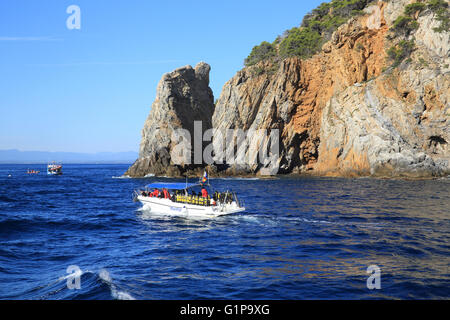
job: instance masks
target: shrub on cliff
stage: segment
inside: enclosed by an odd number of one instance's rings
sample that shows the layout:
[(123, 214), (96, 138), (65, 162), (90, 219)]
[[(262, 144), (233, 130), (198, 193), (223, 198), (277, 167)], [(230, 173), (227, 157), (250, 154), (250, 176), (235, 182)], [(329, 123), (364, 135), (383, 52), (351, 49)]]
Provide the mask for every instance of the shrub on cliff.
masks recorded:
[(444, 8), (444, 9), (448, 7), (448, 4), (443, 0), (429, 0), (427, 3), (427, 7), (433, 11), (440, 10), (438, 9)]
[(441, 23), (439, 27), (435, 28), (433, 28), (433, 30), (440, 33), (443, 32), (449, 32), (450, 28), (450, 18), (449, 5), (446, 1), (442, 0), (431, 0), (427, 2), (427, 7), (436, 14), (436, 19)]
[(426, 4), (419, 2), (414, 2), (416, 3), (409, 4), (405, 7), (404, 12), (405, 14), (410, 15), (416, 14), (418, 11), (419, 13), (421, 12), (426, 8)]
[(340, 26), (346, 22), (351, 17), (361, 14), (363, 10), (371, 0), (333, 0), (328, 3), (323, 3), (317, 8), (313, 10), (311, 14), (306, 15), (303, 20), (300, 28), (294, 28), (286, 32), (280, 44), (279, 51), (279, 57), (284, 58), (291, 56), (299, 56), (303, 58), (307, 58), (318, 52), (324, 43), (330, 39), (333, 32)]
[(408, 36), (412, 32), (420, 26), (416, 20), (417, 17), (416, 14), (428, 9), (435, 13), (437, 21), (440, 21), (440, 26), (436, 28), (433, 28), (434, 31), (439, 32), (448, 32), (450, 29), (450, 13), (448, 9), (448, 3), (443, 0), (429, 0), (427, 3), (419, 2), (412, 3), (407, 5), (404, 10), (403, 15), (401, 15), (394, 21), (392, 29), (396, 35), (403, 35)]
[(291, 56), (299, 56), (303, 58), (307, 58), (316, 52), (320, 49), (321, 41), (321, 36), (318, 32), (313, 30), (310, 28), (300, 27), (302, 28), (293, 28), (287, 32), (287, 37), (280, 43), (279, 52), (279, 57), (284, 58)]
[(394, 21), (392, 29), (395, 33), (396, 35), (400, 35), (401, 34), (406, 36), (410, 34), (413, 31), (418, 28), (419, 24), (413, 17), (401, 15)]
[(399, 66), (401, 62), (411, 54), (415, 47), (415, 43), (414, 40), (406, 41), (408, 40), (401, 40), (397, 45), (390, 47), (388, 51), (387, 52), (388, 56), (393, 62), (393, 67)]
[(255, 64), (260, 61), (271, 58), (275, 56), (276, 56), (276, 51), (273, 45), (265, 41), (263, 41), (260, 45), (256, 46), (254, 46), (250, 54), (245, 60), (244, 62), (245, 66), (250, 66)]

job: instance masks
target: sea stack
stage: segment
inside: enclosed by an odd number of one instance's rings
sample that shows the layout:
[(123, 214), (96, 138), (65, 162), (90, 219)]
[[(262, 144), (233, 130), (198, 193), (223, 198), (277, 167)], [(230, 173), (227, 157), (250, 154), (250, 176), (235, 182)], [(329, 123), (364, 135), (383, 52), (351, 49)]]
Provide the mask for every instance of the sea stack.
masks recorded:
[(191, 137), (194, 138), (194, 121), (201, 121), (202, 127), (202, 133), (212, 127), (211, 121), (214, 110), (214, 102), (213, 93), (209, 85), (209, 77), (210, 67), (207, 63), (201, 62), (193, 68), (189, 65), (177, 69), (162, 76), (157, 88), (156, 98), (152, 105), (151, 110), (142, 130), (142, 139), (140, 145), (139, 157), (131, 167), (124, 174), (133, 177), (142, 177), (150, 174), (160, 176), (180, 176), (188, 171), (200, 169), (203, 165), (185, 164), (174, 163), (171, 153), (177, 142), (171, 138), (175, 130), (182, 129), (189, 131)]

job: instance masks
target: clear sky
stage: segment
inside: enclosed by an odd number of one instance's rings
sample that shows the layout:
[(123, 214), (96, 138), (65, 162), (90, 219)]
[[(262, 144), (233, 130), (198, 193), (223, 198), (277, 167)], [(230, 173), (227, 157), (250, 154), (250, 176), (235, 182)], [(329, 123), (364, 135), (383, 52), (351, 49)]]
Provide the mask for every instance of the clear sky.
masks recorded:
[[(157, 83), (163, 74), (181, 66), (205, 61), (211, 65), (210, 85), (214, 92), (215, 99), (219, 97), (223, 84), (242, 68), (244, 59), (255, 45), (265, 40), (272, 41), (285, 30), (299, 25), (304, 15), (324, 1), (274, 0), (181, 1), (121, 0), (13, 0), (0, 2), (0, 149), (85, 152), (105, 152), (138, 151), (141, 130), (155, 96)], [(81, 29), (70, 30), (66, 27), (67, 7), (73, 4), (79, 6), (81, 13)]]

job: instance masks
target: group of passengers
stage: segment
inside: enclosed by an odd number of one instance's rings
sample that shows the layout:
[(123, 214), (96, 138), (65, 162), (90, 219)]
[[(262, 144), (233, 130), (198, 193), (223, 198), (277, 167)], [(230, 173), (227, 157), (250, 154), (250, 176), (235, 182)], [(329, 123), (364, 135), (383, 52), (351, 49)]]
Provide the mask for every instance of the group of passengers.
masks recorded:
[(156, 188), (152, 191), (142, 191), (141, 194), (142, 196), (168, 199), (174, 202), (188, 203), (193, 204), (209, 206), (211, 205), (214, 206), (219, 202), (224, 203), (232, 203), (232, 196), (230, 192), (222, 193), (215, 191), (211, 199), (206, 188), (202, 187), (200, 192), (191, 191), (191, 194), (186, 194), (184, 190), (177, 190), (172, 194), (165, 188), (162, 189), (162, 191)]
[(163, 188), (161, 193), (158, 188), (155, 188), (153, 192), (147, 191), (142, 191), (141, 194), (143, 196), (150, 197), (163, 198), (168, 199), (172, 199), (172, 197), (166, 188)]
[[(147, 191), (143, 191), (142, 190), (141, 195), (151, 197), (163, 198), (173, 200), (175, 196), (176, 195), (180, 195), (185, 193), (180, 191), (181, 190), (176, 190), (174, 193), (170, 194), (168, 190), (165, 188), (161, 189), (163, 190), (161, 192), (158, 188), (154, 188), (153, 192)], [(198, 194), (194, 191), (191, 192), (191, 195), (205, 198), (209, 198), (209, 196), (208, 192), (205, 187), (202, 187), (201, 192), (198, 193)]]

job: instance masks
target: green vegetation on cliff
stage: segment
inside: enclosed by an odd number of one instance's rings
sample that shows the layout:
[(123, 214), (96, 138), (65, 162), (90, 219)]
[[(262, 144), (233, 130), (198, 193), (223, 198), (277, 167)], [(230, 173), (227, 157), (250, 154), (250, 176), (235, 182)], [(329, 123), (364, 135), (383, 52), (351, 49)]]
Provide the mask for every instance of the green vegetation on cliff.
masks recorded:
[[(338, 27), (347, 22), (350, 18), (361, 14), (365, 7), (376, 0), (332, 0), (329, 2), (323, 3), (311, 12), (305, 16), (300, 26), (285, 31), (283, 35), (279, 36), (271, 43), (264, 41), (259, 45), (254, 46), (250, 54), (244, 61), (246, 67), (252, 66), (263, 60), (271, 60), (276, 62), (292, 56), (298, 56), (305, 59), (310, 57), (321, 50), (322, 45), (330, 39), (332, 34)], [(435, 15), (436, 20), (440, 21), (440, 26), (433, 30), (437, 32), (448, 32), (450, 28), (450, 19), (449, 4), (444, 0), (429, 0), (415, 2), (405, 6), (404, 13), (395, 20), (391, 29), (396, 36), (400, 36), (407, 37), (417, 29), (419, 25), (416, 20), (419, 14), (427, 10), (431, 10)], [(403, 43), (391, 47), (390, 56), (398, 65), (400, 57), (406, 58), (405, 53), (411, 52), (410, 48)], [(400, 52), (398, 48), (407, 48)]]
[(413, 31), (419, 27), (419, 24), (413, 17), (401, 15), (394, 21), (392, 28), (392, 29), (397, 35), (401, 34), (406, 35), (408, 35)]
[(245, 60), (245, 65), (248, 66), (253, 65), (260, 61), (271, 58), (276, 56), (276, 51), (275, 47), (271, 44), (265, 41), (263, 41), (259, 46), (255, 46), (252, 50), (250, 54)]
[(433, 28), (433, 30), (440, 33), (443, 32), (448, 32), (450, 29), (450, 17), (449, 6), (447, 2), (443, 0), (430, 0), (426, 2), (415, 2), (407, 5), (404, 10), (403, 15), (401, 15), (394, 21), (392, 29), (397, 35), (401, 34), (408, 35), (420, 26), (416, 20), (419, 14), (427, 9), (431, 10), (435, 15), (436, 20), (440, 21), (440, 26), (436, 28)]
[(449, 5), (446, 1), (442, 0), (431, 0), (427, 2), (427, 6), (430, 10), (434, 12), (436, 16), (436, 19), (441, 23), (439, 27), (435, 28), (433, 28), (433, 30), (440, 33), (445, 32), (449, 32), (450, 30), (450, 16)]
[(405, 14), (410, 15), (411, 15), (422, 12), (426, 7), (426, 6), (424, 3), (420, 2), (414, 2), (416, 3), (409, 4), (405, 7), (404, 12)]
[(283, 59), (293, 56), (298, 56), (304, 58), (308, 58), (319, 51), (324, 43), (330, 39), (333, 32), (341, 25), (348, 21), (349, 18), (361, 14), (363, 9), (374, 0), (332, 0), (331, 2), (323, 3), (309, 14), (305, 16), (300, 27), (295, 27), (284, 32), (283, 36), (278, 36), (273, 43), (263, 42), (259, 45), (254, 47), (249, 55), (244, 62), (245, 66), (250, 66), (267, 59)]
[(415, 46), (415, 40), (413, 36), (412, 39), (408, 38), (419, 26), (419, 23), (416, 21), (420, 13), (428, 9), (432, 11), (435, 15), (436, 20), (440, 21), (440, 26), (432, 29), (436, 32), (448, 32), (450, 28), (450, 15), (447, 1), (441, 0), (430, 0), (426, 2), (416, 2), (406, 5), (402, 15), (398, 16), (396, 20), (393, 23), (391, 30), (394, 34), (394, 38), (400, 39), (396, 44), (390, 47), (387, 51), (388, 56), (393, 62), (393, 66), (396, 67), (411, 54)]
[(402, 40), (396, 45), (391, 47), (387, 52), (388, 55), (390, 59), (394, 61), (393, 67), (395, 67), (399, 65), (405, 58), (409, 57), (409, 56), (413, 50), (414, 50), (415, 46), (414, 40)]

